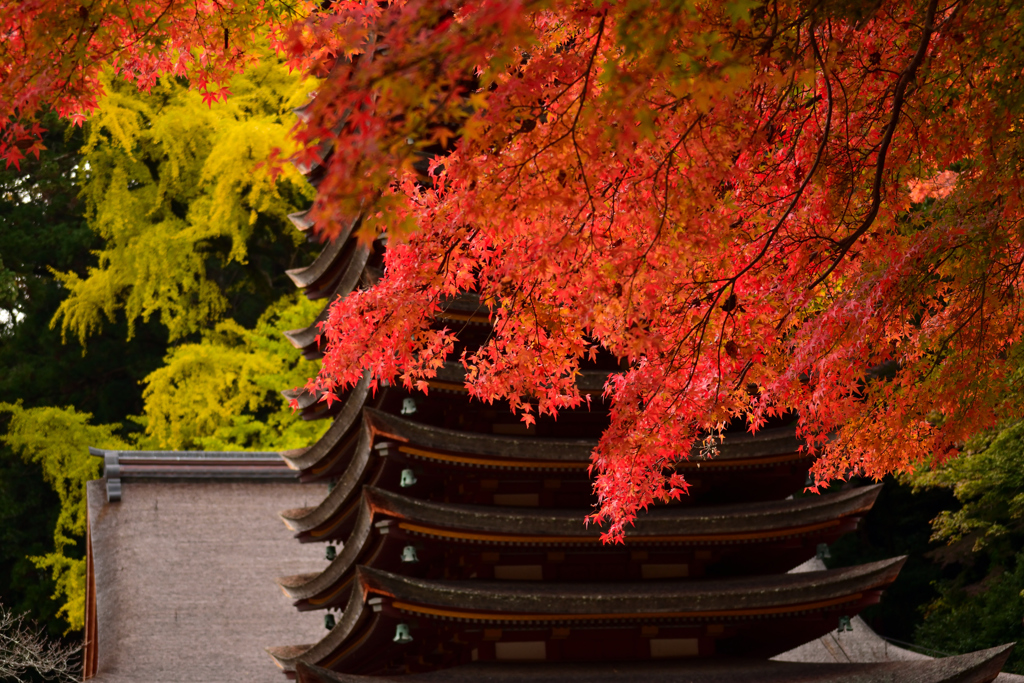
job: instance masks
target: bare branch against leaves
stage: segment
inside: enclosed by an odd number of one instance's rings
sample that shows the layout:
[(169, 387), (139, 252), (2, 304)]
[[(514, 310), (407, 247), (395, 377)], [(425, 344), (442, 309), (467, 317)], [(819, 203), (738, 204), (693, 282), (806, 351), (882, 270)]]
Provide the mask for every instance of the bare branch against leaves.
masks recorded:
[(63, 644), (47, 637), (41, 628), (26, 619), (26, 615), (15, 613), (0, 603), (0, 680), (16, 683), (32, 680), (31, 674), (35, 673), (50, 681), (77, 681), (80, 664), (78, 655), (82, 647)]

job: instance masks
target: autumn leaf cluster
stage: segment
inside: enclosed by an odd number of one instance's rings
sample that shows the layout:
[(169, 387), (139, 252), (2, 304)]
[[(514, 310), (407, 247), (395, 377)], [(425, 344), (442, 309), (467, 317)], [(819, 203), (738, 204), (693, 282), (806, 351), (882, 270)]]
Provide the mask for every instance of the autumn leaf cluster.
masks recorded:
[(56, 2), (52, 0), (2, 0), (0, 8), (0, 159), (9, 164), (19, 164), (27, 152), (37, 157), (41, 149), (39, 114), (50, 107), (79, 125), (96, 108), (105, 91), (101, 74), (105, 67), (147, 92), (164, 76), (188, 78), (206, 103), (224, 100), (229, 92), (227, 80), (257, 59), (261, 41), (280, 41), (287, 25), (307, 14), (311, 6), (302, 0), (248, 0), (124, 2), (97, 0), (78, 2)]
[(906, 470), (932, 456), (945, 459), (974, 431), (1018, 410), (1022, 244), (1018, 174), (1021, 83), (1020, 8), (1006, 2), (886, 2), (866, 7), (854, 3), (660, 2), (440, 3), (411, 0), (387, 5), (339, 2), (330, 18), (307, 23), (308, 48), (328, 46), (343, 57), (305, 112), (306, 162), (333, 145), (312, 217), (327, 234), (361, 214), (366, 237), (382, 232), (390, 238), (384, 278), (377, 286), (336, 303), (324, 328), (327, 355), (316, 388), (330, 392), (352, 383), (368, 368), (378, 379), (400, 377), (412, 386), (432, 374), (456, 343), (457, 334), (433, 323), (441, 298), (473, 290), (490, 306), (494, 332), (484, 345), (463, 355), (471, 394), (483, 400), (507, 399), (526, 421), (584, 402), (574, 377), (600, 347), (620, 359), (624, 370), (608, 379), (603, 398), (611, 404), (612, 422), (594, 454), (597, 492), (615, 538), (640, 508), (681, 494), (685, 484), (670, 466), (727, 425), (741, 420), (754, 429), (781, 415), (796, 414), (799, 433), (818, 455), (817, 481)]

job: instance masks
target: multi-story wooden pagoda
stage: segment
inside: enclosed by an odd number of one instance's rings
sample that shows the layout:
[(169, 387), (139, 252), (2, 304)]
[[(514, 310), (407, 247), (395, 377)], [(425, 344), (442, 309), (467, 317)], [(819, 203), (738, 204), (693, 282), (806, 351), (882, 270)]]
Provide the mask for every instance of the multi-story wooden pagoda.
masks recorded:
[[(594, 503), (588, 471), (590, 454), (608, 419), (599, 404), (526, 428), (506, 409), (469, 401), (459, 366), (446, 365), (431, 382), (428, 396), (391, 386), (371, 395), (366, 377), (331, 411), (307, 393), (296, 396), (307, 420), (330, 415), (335, 421), (319, 443), (282, 456), (303, 482), (329, 482), (329, 493), (315, 505), (281, 511), (281, 517), (300, 543), (323, 543), (326, 560), (322, 571), (278, 578), (278, 584), (299, 611), (323, 610), (327, 630), (319, 642), (267, 648), (286, 675), (308, 681), (358, 681), (369, 675), (399, 681), (676, 680), (684, 670), (694, 680), (856, 680), (985, 681), (996, 675), (1008, 649), (977, 653), (942, 667), (879, 665), (874, 669), (805, 669), (808, 665), (767, 662), (768, 658), (826, 634), (878, 600), (882, 589), (897, 577), (903, 558), (842, 569), (787, 573), (855, 527), (879, 494), (877, 485), (824, 496), (800, 497), (811, 461), (784, 423), (754, 435), (728, 435), (713, 459), (697, 454), (680, 465), (693, 488), (686, 500), (641, 514), (622, 545), (602, 545), (599, 530), (583, 524)], [(311, 266), (289, 274), (313, 298), (335, 299), (376, 281), (382, 269), (383, 245), (360, 246), (352, 236), (355, 223)], [(443, 303), (442, 324), (461, 323), (464, 344), (478, 343), (488, 332), (487, 309), (469, 295)], [(285, 333), (306, 358), (317, 358), (317, 325), (323, 314), (307, 327)], [(614, 366), (595, 365), (580, 376), (581, 389), (597, 393)], [(300, 231), (311, 227), (304, 214), (292, 217)], [(306, 169), (314, 183), (320, 169)]]
[[(85, 678), (102, 682), (264, 680), (280, 676), (253, 654), (260, 642), (287, 676), (308, 683), (613, 683), (852, 682), (965, 683), (1024, 680), (999, 673), (1011, 646), (934, 660), (884, 644), (855, 616), (897, 577), (903, 558), (840, 569), (811, 566), (817, 553), (856, 526), (878, 496), (878, 485), (821, 496), (801, 496), (811, 459), (801, 451), (792, 427), (780, 422), (754, 435), (729, 433), (713, 458), (697, 454), (679, 465), (692, 488), (689, 496), (641, 515), (621, 545), (602, 545), (599, 530), (583, 523), (593, 504), (588, 457), (609, 419), (601, 401), (525, 428), (507, 408), (469, 401), (461, 365), (445, 365), (429, 383), (429, 396), (390, 386), (371, 394), (367, 376), (332, 407), (303, 392), (294, 395), (304, 419), (333, 419), (324, 437), (304, 450), (284, 453), (95, 452), (105, 458), (105, 479), (88, 485), (88, 513)], [(384, 243), (358, 244), (354, 221), (312, 264), (288, 273), (311, 299), (335, 300), (379, 280), (383, 268)], [(488, 311), (476, 297), (466, 295), (444, 302), (439, 324), (459, 324), (461, 344), (479, 344), (489, 333)], [(326, 309), (305, 328), (285, 332), (299, 354), (316, 359), (318, 324), (326, 318)], [(578, 379), (581, 390), (597, 395), (616, 363), (608, 357), (586, 369)], [(267, 506), (279, 505), (292, 541), (266, 519)], [(313, 227), (304, 213), (291, 218), (302, 232)], [(323, 168), (302, 169), (315, 185)], [(326, 629), (310, 629), (317, 610)], [(271, 591), (274, 571), (282, 596)]]

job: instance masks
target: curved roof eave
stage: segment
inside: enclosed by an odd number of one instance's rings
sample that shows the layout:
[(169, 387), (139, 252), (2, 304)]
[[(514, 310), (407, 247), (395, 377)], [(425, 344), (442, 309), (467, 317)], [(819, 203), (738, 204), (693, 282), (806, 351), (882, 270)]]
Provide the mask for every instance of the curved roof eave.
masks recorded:
[[(757, 503), (694, 508), (675, 506), (653, 508), (638, 516), (628, 533), (632, 539), (646, 536), (706, 536), (757, 531), (785, 530), (863, 513), (871, 508), (881, 489), (881, 485), (877, 484), (835, 494)], [(577, 537), (581, 540), (600, 537), (601, 528), (584, 525), (585, 513), (568, 510), (545, 510), (533, 508), (468, 505), (428, 502), (367, 486), (365, 491), (376, 514), (447, 529), (486, 532), (511, 535)]]
[[(584, 541), (599, 541), (601, 529), (583, 526), (583, 515), (568, 511), (431, 503), (365, 485), (358, 517), (353, 530), (337, 557), (320, 574), (282, 578), (277, 582), (292, 600), (316, 599), (326, 604), (325, 593), (336, 594), (340, 583), (348, 581), (367, 542), (371, 540), (373, 522), (378, 517), (389, 517), (456, 531), (487, 532), (534, 537), (538, 536), (569, 537)], [(729, 505), (697, 510), (677, 507), (654, 510), (640, 516), (629, 533), (631, 539), (641, 540), (646, 536), (694, 536), (698, 542), (700, 536), (712, 537), (726, 533), (780, 530), (784, 531), (816, 522), (836, 520), (869, 510), (882, 486), (874, 485), (832, 495), (759, 504)]]
[(366, 371), (359, 382), (354, 386), (345, 400), (341, 410), (328, 430), (318, 441), (298, 455), (281, 454), (291, 469), (302, 470), (307, 470), (314, 467), (324, 459), (330, 456), (350, 431), (359, 424), (363, 409), (370, 392), (369, 388), (371, 379), (370, 373)]
[(372, 534), (373, 512), (365, 495), (353, 531), (338, 554), (323, 571), (318, 574), (305, 577), (301, 583), (290, 579), (299, 577), (284, 577), (277, 580), (278, 584), (291, 599), (296, 601), (309, 599), (331, 589), (355, 568), (357, 560)]
[(290, 529), (299, 533), (309, 531), (326, 522), (338, 511), (349, 504), (353, 497), (361, 492), (364, 472), (370, 464), (373, 438), (372, 427), (364, 417), (361, 432), (348, 468), (331, 491), (320, 504), (315, 507), (284, 511), (278, 514)]
[(331, 305), (336, 299), (349, 295), (358, 284), (366, 268), (371, 251), (368, 246), (358, 246), (340, 279), (336, 288), (329, 298), (329, 302), (311, 324), (304, 328), (286, 331), (283, 333), (294, 347), (301, 350), (314, 346), (317, 342), (317, 337), (321, 334), (318, 325), (327, 319)]
[(729, 612), (742, 613), (760, 609), (799, 608), (883, 587), (894, 581), (907, 558), (901, 557), (845, 568), (800, 573), (699, 581), (675, 580), (604, 584), (590, 583), (546, 583), (481, 580), (441, 581), (410, 578), (361, 566), (357, 568), (357, 575), (367, 594), (379, 594), (407, 604), (452, 609), (475, 615), (475, 619), (501, 619), (510, 615), (531, 615), (540, 620), (627, 616), (634, 618), (673, 616), (683, 613), (699, 618), (702, 613), (719, 616)]
[(340, 619), (326, 637), (312, 645), (273, 647), (267, 647), (266, 650), (278, 666), (287, 672), (295, 671), (296, 662), (318, 662), (325, 658), (355, 632), (369, 611), (365, 603), (364, 592), (360, 584), (354, 584), (348, 603)]
[(329, 242), (310, 265), (286, 270), (286, 274), (298, 288), (315, 287), (322, 278), (336, 267), (338, 258), (343, 252), (350, 236), (358, 219), (352, 221), (343, 232)]

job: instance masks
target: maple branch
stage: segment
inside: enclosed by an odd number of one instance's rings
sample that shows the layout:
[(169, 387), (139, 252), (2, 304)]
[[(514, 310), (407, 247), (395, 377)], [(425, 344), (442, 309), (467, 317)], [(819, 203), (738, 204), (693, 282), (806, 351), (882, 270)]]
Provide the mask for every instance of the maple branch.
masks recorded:
[(739, 279), (765, 257), (771, 244), (781, 229), (785, 221), (795, 208), (820, 165), (824, 155), (830, 135), (833, 111), (833, 97), (831, 81), (831, 76), (819, 50), (812, 29), (809, 33), (809, 39), (816, 59), (821, 65), (823, 71), (827, 97), (826, 119), (822, 136), (814, 161), (811, 168), (804, 178), (785, 211), (767, 235), (765, 242), (758, 254), (743, 268), (718, 289), (712, 307), (717, 303), (723, 293), (730, 287), (734, 288)]
[[(701, 329), (698, 348), (703, 345), (703, 339), (711, 313), (724, 293), (731, 288), (735, 291), (735, 286), (741, 277), (765, 257), (770, 246), (781, 229), (785, 220), (795, 208), (821, 163), (829, 140), (833, 111), (833, 97), (830, 74), (818, 47), (812, 29), (809, 33), (809, 38), (816, 60), (821, 66), (824, 74), (827, 98), (826, 121), (813, 165), (794, 194), (786, 210), (767, 234), (764, 245), (755, 257), (717, 289), (705, 313), (697, 324)], [(735, 386), (739, 388), (750, 368), (749, 362), (741, 371)], [(689, 386), (696, 372), (697, 362), (695, 358), (684, 388)], [(720, 339), (718, 352), (720, 359), (721, 343)]]
[(436, 271), (436, 275), (441, 275), (445, 270), (452, 254), (459, 244), (466, 242), (471, 242), (479, 232), (479, 227), (475, 227), (468, 235), (461, 236), (458, 240), (452, 240), (451, 246), (448, 246)]
[(665, 178), (663, 208), (661, 217), (654, 235), (644, 251), (636, 260), (635, 266), (629, 280), (629, 295), (627, 299), (627, 313), (632, 309), (634, 285), (641, 266), (660, 238), (663, 229), (668, 217), (668, 209), (670, 182), (670, 175), (669, 164), (678, 149), (688, 138), (691, 133), (703, 118), (703, 114), (697, 116), (687, 129), (683, 133), (654, 170), (652, 174), (652, 184), (657, 185), (657, 175), (665, 168)]
[(857, 229), (838, 244), (839, 251), (826, 271), (811, 284), (809, 289), (813, 289), (829, 277), (859, 238), (870, 228), (878, 214), (881, 202), (881, 188), (887, 154), (901, 116), (907, 88), (914, 78), (918, 69), (925, 57), (934, 28), (934, 20), (939, 0), (930, 0), (927, 8), (921, 41), (910, 63), (903, 72), (895, 87), (892, 113), (879, 148), (871, 195), (871, 205), (866, 215)]
[(579, 150), (579, 146), (576, 136), (576, 132), (584, 107), (597, 54), (599, 50), (607, 18), (607, 8), (602, 12), (596, 35), (595, 45), (589, 57), (579, 101), (579, 105), (570, 129), (570, 133), (575, 154), (580, 167), (581, 178), (587, 193), (592, 212), (596, 215), (597, 211), (593, 201), (593, 194), (586, 173), (586, 169)]

